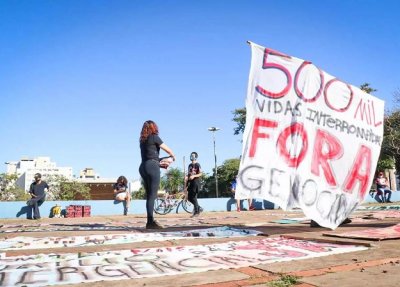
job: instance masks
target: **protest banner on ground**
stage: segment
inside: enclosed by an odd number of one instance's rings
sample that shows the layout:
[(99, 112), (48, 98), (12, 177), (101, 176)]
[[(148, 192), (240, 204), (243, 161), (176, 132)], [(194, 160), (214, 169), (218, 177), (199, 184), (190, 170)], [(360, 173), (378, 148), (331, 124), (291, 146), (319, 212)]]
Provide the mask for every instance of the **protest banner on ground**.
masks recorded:
[(243, 146), (236, 193), (236, 199), (255, 198), (262, 198), (275, 203), (285, 210), (299, 206), (307, 217), (317, 221), (320, 225), (334, 229), (362, 202), (371, 185), (380, 151), (383, 135), (384, 102), (354, 86), (348, 84), (325, 72), (310, 62), (251, 43), (252, 58), (246, 102), (246, 125), (243, 137)]

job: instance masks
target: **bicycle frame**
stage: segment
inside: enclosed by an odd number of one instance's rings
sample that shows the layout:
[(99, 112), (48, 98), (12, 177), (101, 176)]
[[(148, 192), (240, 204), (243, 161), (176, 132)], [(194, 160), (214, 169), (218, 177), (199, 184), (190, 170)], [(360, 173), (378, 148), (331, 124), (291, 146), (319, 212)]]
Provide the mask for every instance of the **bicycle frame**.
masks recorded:
[(163, 215), (167, 214), (173, 210), (175, 207), (176, 209), (176, 213), (180, 212), (179, 211), (179, 206), (183, 206), (182, 207), (186, 212), (191, 213), (193, 212), (193, 205), (185, 198), (187, 197), (185, 192), (181, 192), (181, 193), (170, 195), (168, 197), (164, 198), (157, 198), (155, 201), (154, 208), (154, 212), (158, 214)]

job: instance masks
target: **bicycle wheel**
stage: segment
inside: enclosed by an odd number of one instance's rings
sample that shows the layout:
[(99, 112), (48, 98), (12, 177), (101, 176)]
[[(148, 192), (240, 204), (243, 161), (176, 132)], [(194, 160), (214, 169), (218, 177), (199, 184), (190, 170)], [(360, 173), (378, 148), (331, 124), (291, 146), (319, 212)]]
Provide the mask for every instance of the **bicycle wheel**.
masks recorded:
[(165, 200), (160, 198), (156, 198), (154, 205), (154, 212), (161, 215), (164, 215), (170, 212), (171, 210), (171, 206), (167, 204)]
[(187, 200), (182, 200), (181, 203), (184, 210), (189, 213), (193, 213), (194, 207), (192, 203)]

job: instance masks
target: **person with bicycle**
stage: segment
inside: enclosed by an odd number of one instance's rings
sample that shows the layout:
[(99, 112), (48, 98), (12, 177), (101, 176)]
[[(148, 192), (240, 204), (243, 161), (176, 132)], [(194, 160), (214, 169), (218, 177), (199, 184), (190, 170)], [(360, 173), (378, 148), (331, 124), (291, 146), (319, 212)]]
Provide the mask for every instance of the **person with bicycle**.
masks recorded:
[(170, 155), (173, 161), (175, 161), (175, 156), (173, 152), (161, 139), (158, 134), (159, 134), (158, 126), (154, 121), (148, 120), (143, 125), (140, 135), (140, 143), (141, 157), (142, 161), (139, 168), (140, 174), (143, 180), (143, 184), (146, 192), (146, 204), (147, 218), (146, 229), (159, 229), (164, 228), (154, 220), (154, 205), (160, 184), (160, 160), (159, 156), (160, 148)]
[(188, 195), (188, 201), (192, 203), (194, 207), (194, 209), (192, 217), (198, 217), (202, 210), (198, 203), (197, 198), (199, 192), (200, 186), (200, 178), (202, 175), (201, 167), (199, 163), (197, 161), (198, 155), (196, 152), (192, 152), (190, 156), (191, 163), (189, 164), (188, 169), (188, 173), (185, 178), (185, 186), (187, 187)]

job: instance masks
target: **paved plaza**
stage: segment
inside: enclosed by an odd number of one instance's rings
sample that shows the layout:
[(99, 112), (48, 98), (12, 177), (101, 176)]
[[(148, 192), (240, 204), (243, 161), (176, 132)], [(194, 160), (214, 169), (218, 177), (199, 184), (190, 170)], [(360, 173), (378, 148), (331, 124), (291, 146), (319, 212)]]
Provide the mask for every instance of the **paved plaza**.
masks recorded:
[(144, 230), (146, 215), (102, 216), (83, 218), (46, 218), (39, 221), (20, 219), (0, 219), (0, 274), (1, 286), (111, 286), (202, 286), (232, 287), (237, 286), (267, 286), (286, 275), (296, 276), (296, 286), (364, 286), (399, 286), (400, 258), (400, 231), (400, 205), (387, 205), (383, 204), (365, 205), (351, 215), (352, 222), (333, 230), (310, 226), (310, 222), (301, 211), (265, 210), (235, 212), (205, 212), (195, 219), (184, 213), (157, 216), (157, 220), (166, 228), (159, 230)]

